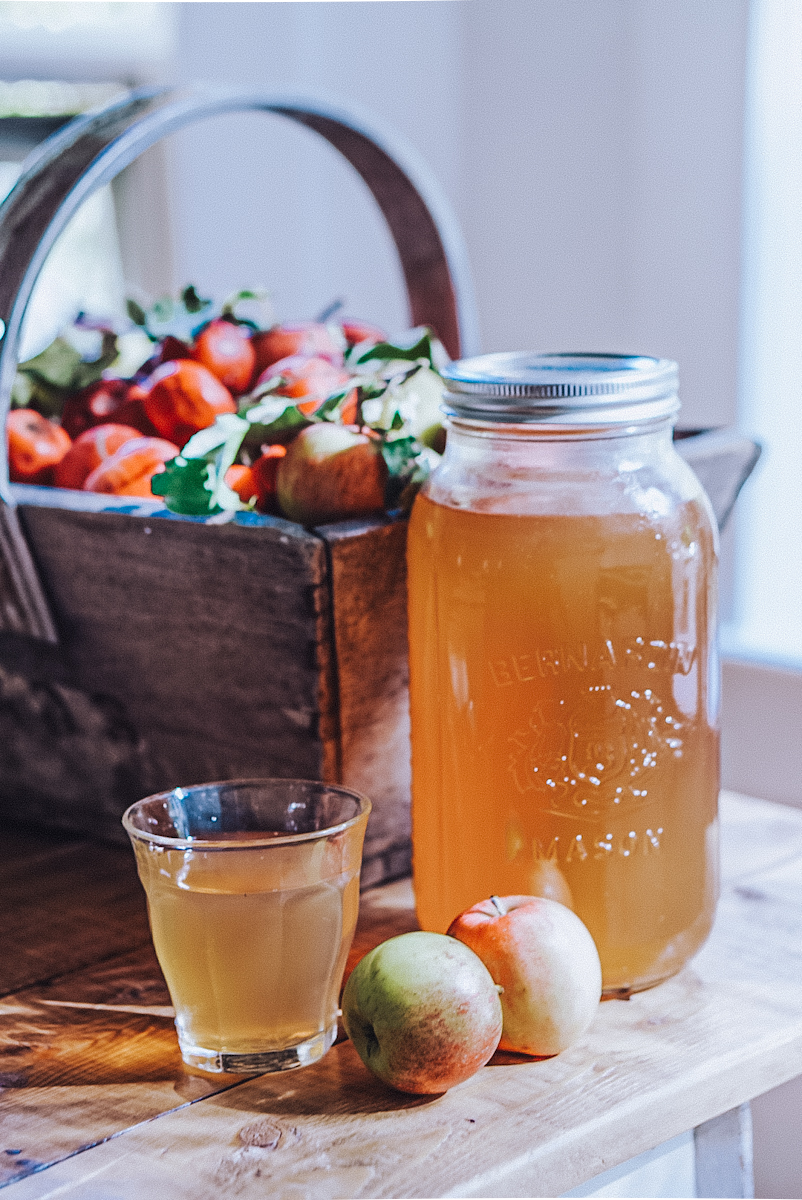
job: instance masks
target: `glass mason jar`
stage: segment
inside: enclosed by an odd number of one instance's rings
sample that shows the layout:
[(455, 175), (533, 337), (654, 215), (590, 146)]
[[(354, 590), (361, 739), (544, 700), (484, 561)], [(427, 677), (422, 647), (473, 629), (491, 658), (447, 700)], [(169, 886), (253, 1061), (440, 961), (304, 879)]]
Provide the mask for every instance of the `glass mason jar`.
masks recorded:
[(711, 927), (718, 888), (717, 804), (719, 777), (716, 624), (717, 531), (708, 500), (695, 476), (673, 448), (672, 428), (678, 408), (676, 363), (641, 356), (491, 354), (453, 364), (445, 371), (448, 436), (444, 458), (416, 499), (410, 522), (408, 547), (413, 787), (413, 872), (418, 915), (422, 928), (443, 931), (460, 911), (491, 894), (540, 894), (570, 905), (590, 928), (601, 957), (606, 995), (645, 989), (674, 974), (702, 945)]

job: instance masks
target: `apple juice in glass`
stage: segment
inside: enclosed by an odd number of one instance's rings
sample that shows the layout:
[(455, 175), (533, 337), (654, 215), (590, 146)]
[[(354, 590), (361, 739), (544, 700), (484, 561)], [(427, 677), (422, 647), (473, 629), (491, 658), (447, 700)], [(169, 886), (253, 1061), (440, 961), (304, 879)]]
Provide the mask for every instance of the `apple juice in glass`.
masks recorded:
[(154, 944), (176, 1011), (176, 1025), (184, 1061), (209, 1071), (270, 1071), (292, 1069), (318, 1060), (336, 1038), (339, 988), (357, 920), (362, 842), (371, 804), (358, 794), (320, 783), (295, 780), (253, 780), (181, 788), (140, 802), (127, 811), (123, 821), (134, 846), (140, 878), (145, 889)]
[(718, 669), (715, 647), (717, 534), (708, 502), (695, 476), (672, 448), (672, 427), (677, 408), (675, 363), (619, 356), (509, 354), (467, 360), (446, 369), (448, 437), (444, 459), (414, 503), (408, 542), (413, 770), (413, 865), (417, 909), (422, 928), (444, 931), (457, 913), (491, 894), (536, 894), (562, 901), (581, 917), (597, 942), (607, 995), (646, 988), (675, 973), (706, 940), (717, 899)]

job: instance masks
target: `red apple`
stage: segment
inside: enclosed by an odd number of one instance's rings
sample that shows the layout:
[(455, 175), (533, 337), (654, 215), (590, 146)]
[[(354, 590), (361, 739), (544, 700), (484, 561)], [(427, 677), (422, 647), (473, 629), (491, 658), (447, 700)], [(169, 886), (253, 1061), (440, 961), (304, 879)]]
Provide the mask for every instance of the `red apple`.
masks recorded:
[(115, 423), (106, 423), (87, 429), (77, 437), (65, 456), (57, 465), (54, 472), (54, 483), (56, 487), (79, 490), (83, 488), (84, 483), (91, 473), (114, 454), (126, 443), (142, 437), (141, 432), (134, 427)]
[(277, 396), (283, 396), (299, 401), (297, 408), (303, 413), (308, 414), (316, 411), (328, 397), (344, 387), (351, 378), (349, 374), (323, 357), (290, 356), (283, 359), (265, 369), (258, 378), (257, 385), (269, 383), (280, 376), (283, 382), (272, 393)]
[(381, 328), (362, 321), (345, 319), (341, 323), (342, 330), (349, 347), (366, 342), (376, 344), (388, 341), (388, 334)]
[(496, 983), (500, 985), (504, 1025), (499, 1048), (537, 1056), (550, 1056), (561, 1052), (586, 1033), (596, 1014), (601, 994), (601, 968), (597, 948), (586, 926), (571, 910), (556, 901), (534, 896), (511, 896), (481, 901), (456, 918), (447, 932), (468, 946), (481, 958)]
[(61, 417), (61, 425), (74, 440), (87, 430), (108, 423), (131, 425), (146, 436), (155, 434), (156, 430), (148, 420), (141, 402), (145, 393), (139, 386), (126, 379), (111, 378), (101, 380), (71, 395), (65, 400)]
[(304, 322), (300, 323), (277, 325), (267, 331), (256, 333), (252, 340), (256, 356), (255, 372), (257, 376), (269, 366), (288, 356), (323, 357), (335, 364), (341, 364), (343, 360), (343, 347), (337, 343), (329, 326), (315, 322)]
[(467, 1079), (487, 1063), (497, 1047), (502, 1027), (502, 1016), (497, 987), (478, 957), (463, 944), (438, 933), (412, 932), (387, 940), (361, 959), (348, 980), (341, 1002), (344, 1027), (365, 1065), (382, 1080), (401, 1091), (416, 1094), (438, 1094)]
[(238, 464), (230, 466), (225, 475), (225, 483), (236, 492), (244, 503), (255, 500), (257, 510), (261, 512), (275, 511), (277, 474), (280, 461), (286, 454), (286, 446), (279, 444), (264, 446), (260, 457), (248, 467)]
[(198, 335), (190, 353), (192, 358), (207, 368), (233, 393), (242, 393), (249, 387), (256, 364), (256, 354), (247, 328), (223, 319), (211, 320)]

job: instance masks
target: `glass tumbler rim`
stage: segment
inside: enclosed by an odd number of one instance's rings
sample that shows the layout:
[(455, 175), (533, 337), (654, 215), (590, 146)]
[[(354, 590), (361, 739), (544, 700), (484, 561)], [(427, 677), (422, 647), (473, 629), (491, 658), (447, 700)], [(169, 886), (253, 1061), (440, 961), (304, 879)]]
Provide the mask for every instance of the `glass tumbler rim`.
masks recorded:
[[(251, 777), (213, 781), (173, 788), (144, 797), (128, 806), (121, 819), (125, 830), (132, 839), (155, 844), (171, 850), (188, 850), (210, 852), (252, 851), (299, 844), (332, 837), (351, 828), (370, 815), (373, 806), (368, 797), (354, 788), (313, 779), (278, 777)], [(246, 841), (233, 839), (229, 840), (223, 836), (207, 839), (190, 835), (172, 837), (140, 828), (134, 824), (134, 811), (149, 802), (162, 800), (166, 802), (170, 796), (180, 799), (197, 789), (265, 786), (269, 784), (293, 784), (312, 785), (353, 798), (357, 801), (358, 810), (352, 817), (323, 829), (250, 838)]]

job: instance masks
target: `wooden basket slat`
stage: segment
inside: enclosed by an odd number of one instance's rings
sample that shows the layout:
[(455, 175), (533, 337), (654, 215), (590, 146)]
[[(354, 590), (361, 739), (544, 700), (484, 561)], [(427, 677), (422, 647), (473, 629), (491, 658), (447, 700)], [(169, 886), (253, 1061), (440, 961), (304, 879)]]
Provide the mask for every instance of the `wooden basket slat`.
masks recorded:
[(406, 543), (407, 525), (405, 521), (376, 520), (328, 526), (317, 530), (327, 543), (330, 560), (333, 642), (337, 668), (341, 782), (368, 794), (375, 802), (368, 833), (370, 856), (396, 854), (409, 856), (411, 775), (409, 737), (406, 584)]
[[(75, 513), (65, 510), (29, 507), (20, 510), (60, 631), (73, 686), (117, 713), (121, 726), (133, 730), (126, 786), (110, 800), (117, 817), (134, 796), (183, 783), (246, 775), (336, 776), (337, 717), (329, 625), (329, 594), (323, 541), (299, 528), (295, 537), (273, 527), (208, 526), (160, 519), (133, 521), (125, 515)], [(74, 732), (64, 734), (64, 771), (73, 771)], [(115, 736), (108, 730), (98, 737), (98, 759), (104, 780), (108, 772), (100, 742)], [(32, 815), (17, 797), (15, 812), (25, 819)], [(91, 823), (91, 805), (87, 802), (86, 823)]]

